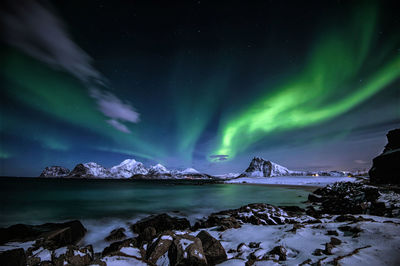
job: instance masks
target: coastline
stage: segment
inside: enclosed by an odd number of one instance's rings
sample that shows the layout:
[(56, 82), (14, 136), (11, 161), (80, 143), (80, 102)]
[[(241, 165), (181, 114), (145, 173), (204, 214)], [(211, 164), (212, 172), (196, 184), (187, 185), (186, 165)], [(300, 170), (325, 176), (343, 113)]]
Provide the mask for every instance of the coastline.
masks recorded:
[[(323, 264), (358, 265), (364, 264), (383, 265), (396, 265), (400, 258), (395, 250), (400, 249), (400, 217), (386, 217), (389, 210), (391, 215), (398, 213), (400, 206), (392, 209), (393, 205), (379, 204), (380, 198), (370, 203), (372, 215), (359, 213), (359, 209), (353, 207), (339, 208), (340, 204), (347, 204), (346, 197), (341, 198), (341, 191), (358, 189), (358, 193), (350, 195), (349, 201), (358, 204), (355, 200), (364, 191), (369, 193), (371, 186), (360, 184), (340, 183), (316, 190), (305, 209), (295, 206), (276, 206), (264, 203), (247, 204), (236, 209), (227, 209), (213, 213), (192, 223), (179, 213), (158, 214), (142, 217), (123, 224), (113, 223), (104, 228), (74, 221), (55, 224), (28, 226), (30, 230), (16, 236), (12, 235), (15, 226), (1, 229), (3, 233), (0, 249), (0, 253), (7, 254), (8, 258), (18, 259), (28, 265), (43, 263), (58, 265), (70, 264), (77, 265), (109, 265), (113, 266), (128, 265), (174, 265), (178, 264), (191, 265), (305, 265)], [(331, 203), (337, 213), (333, 214), (328, 212), (325, 206), (318, 202), (333, 196)], [(63, 237), (67, 225), (74, 237), (69, 243), (59, 242)], [(31, 234), (31, 230), (41, 230), (41, 235)], [(379, 242), (385, 242), (385, 245), (375, 245)], [(42, 233), (43, 228), (51, 231)], [(2, 256), (0, 262), (6, 262)], [(60, 237), (52, 237), (61, 233)]]

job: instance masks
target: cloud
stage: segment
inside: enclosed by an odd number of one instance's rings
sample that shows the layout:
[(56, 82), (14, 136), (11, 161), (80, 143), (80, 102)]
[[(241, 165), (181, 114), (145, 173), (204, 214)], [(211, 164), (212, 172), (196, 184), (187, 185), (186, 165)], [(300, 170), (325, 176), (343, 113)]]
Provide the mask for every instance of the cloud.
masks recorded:
[(225, 161), (228, 160), (229, 155), (210, 155), (209, 157), (215, 162), (221, 161)]
[(106, 116), (112, 119), (106, 122), (122, 132), (130, 132), (122, 122), (126, 122), (135, 123), (139, 122), (139, 115), (134, 109), (130, 103), (121, 101), (118, 97), (108, 91), (107, 82), (100, 72), (95, 69), (92, 64), (92, 58), (72, 40), (68, 33), (64, 24), (60, 18), (51, 10), (50, 6), (32, 0), (14, 1), (10, 0), (5, 2), (4, 6), (0, 12), (0, 19), (3, 29), (2, 38), (10, 45), (19, 49), (23, 52), (49, 65), (56, 70), (61, 70), (69, 73), (84, 83), (89, 88), (89, 95), (96, 100), (99, 110)]
[(125, 125), (121, 123), (116, 120), (112, 119), (105, 121), (116, 129), (122, 132), (127, 133), (131, 133), (131, 132)]
[(90, 94), (97, 102), (99, 110), (105, 115), (111, 118), (115, 121), (118, 120), (134, 123), (139, 122), (139, 115), (134, 109), (128, 102), (124, 102), (114, 95), (109, 92), (100, 90), (96, 88), (90, 88)]

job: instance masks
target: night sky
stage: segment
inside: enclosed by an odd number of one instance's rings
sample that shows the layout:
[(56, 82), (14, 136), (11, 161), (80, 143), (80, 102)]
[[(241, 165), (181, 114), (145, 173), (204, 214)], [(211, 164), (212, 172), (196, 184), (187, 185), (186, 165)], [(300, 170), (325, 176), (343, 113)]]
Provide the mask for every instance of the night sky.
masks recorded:
[(148, 165), (161, 163), (170, 169), (192, 167), (211, 174), (243, 171), (253, 156), (260, 156), (295, 170), (361, 170), (370, 168), (372, 158), (381, 152), (386, 142), (386, 131), (400, 126), (400, 7), (397, 1), (185, 1), (178, 2), (168, 1), (10, 1), (0, 4), (1, 37), (0, 54), (1, 118), (0, 175), (37, 176), (45, 166), (60, 165), (72, 169), (76, 163), (94, 161), (108, 168), (127, 158), (133, 158)]

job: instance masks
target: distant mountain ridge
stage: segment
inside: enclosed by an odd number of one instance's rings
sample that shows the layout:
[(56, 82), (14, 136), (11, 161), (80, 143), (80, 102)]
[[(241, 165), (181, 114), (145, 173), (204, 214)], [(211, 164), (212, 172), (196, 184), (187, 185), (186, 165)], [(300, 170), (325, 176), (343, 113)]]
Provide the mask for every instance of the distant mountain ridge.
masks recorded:
[(40, 177), (80, 178), (91, 178), (124, 179), (130, 178), (139, 179), (213, 179), (217, 180), (228, 179), (233, 179), (243, 177), (260, 178), (267, 177), (290, 176), (345, 176), (349, 174), (348, 172), (334, 171), (321, 171), (317, 172), (303, 171), (294, 171), (278, 164), (264, 159), (260, 157), (254, 157), (251, 161), (247, 169), (241, 174), (232, 173), (212, 176), (198, 171), (192, 168), (188, 168), (182, 171), (173, 169), (169, 170), (164, 166), (160, 164), (153, 165), (148, 168), (142, 163), (132, 159), (126, 159), (119, 164), (110, 168), (106, 168), (94, 162), (82, 163), (76, 165), (72, 171), (66, 168), (59, 166), (46, 167), (42, 172)]
[(125, 179), (129, 178), (142, 179), (209, 179), (213, 177), (211, 176), (200, 172), (192, 168), (188, 168), (182, 171), (176, 170), (168, 170), (165, 166), (158, 164), (146, 168), (144, 164), (133, 159), (126, 159), (119, 164), (108, 169), (94, 162), (82, 163), (76, 165), (72, 171), (66, 168), (59, 166), (46, 167), (41, 173), (40, 177), (50, 177), (73, 178), (90, 178)]
[(348, 172), (338, 171), (319, 171), (315, 172), (311, 171), (294, 171), (287, 168), (278, 164), (265, 159), (260, 157), (254, 157), (250, 163), (249, 167), (241, 174), (237, 177), (250, 177), (259, 178), (266, 177), (289, 176), (345, 176), (349, 174)]

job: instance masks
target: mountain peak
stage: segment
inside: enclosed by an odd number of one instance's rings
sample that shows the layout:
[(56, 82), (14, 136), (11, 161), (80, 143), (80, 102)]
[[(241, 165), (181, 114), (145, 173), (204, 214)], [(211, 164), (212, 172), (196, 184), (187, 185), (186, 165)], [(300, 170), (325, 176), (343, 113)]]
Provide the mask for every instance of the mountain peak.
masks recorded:
[(255, 177), (264, 177), (281, 176), (288, 175), (292, 172), (291, 171), (287, 169), (287, 168), (260, 157), (255, 156), (250, 163), (249, 167), (248, 167), (242, 175), (242, 176)]

